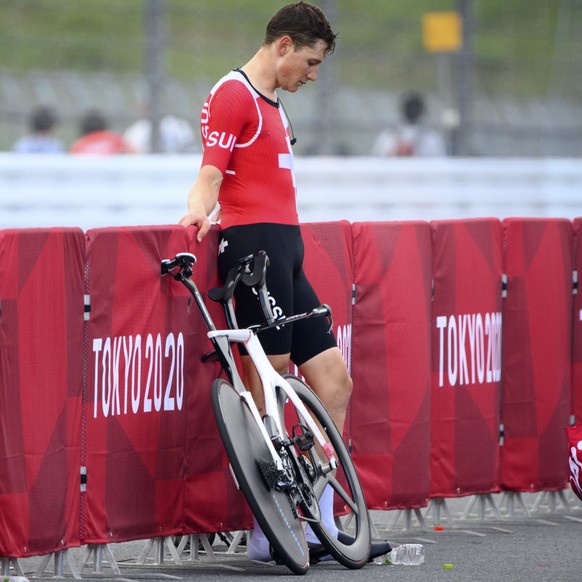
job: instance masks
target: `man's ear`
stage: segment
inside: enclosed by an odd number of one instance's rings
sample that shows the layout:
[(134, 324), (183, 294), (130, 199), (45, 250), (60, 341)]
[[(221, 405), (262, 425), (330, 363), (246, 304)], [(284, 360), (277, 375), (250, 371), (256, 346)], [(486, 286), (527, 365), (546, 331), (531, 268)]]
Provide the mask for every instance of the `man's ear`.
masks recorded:
[(282, 56), (293, 50), (294, 46), (293, 41), (289, 35), (284, 35), (277, 40), (278, 51), (280, 56)]

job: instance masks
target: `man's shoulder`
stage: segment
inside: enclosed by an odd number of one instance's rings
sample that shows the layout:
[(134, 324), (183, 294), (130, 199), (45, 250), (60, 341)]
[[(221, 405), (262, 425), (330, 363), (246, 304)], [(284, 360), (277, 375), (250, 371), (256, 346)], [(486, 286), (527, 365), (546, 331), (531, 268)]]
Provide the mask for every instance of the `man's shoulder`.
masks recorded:
[(254, 89), (243, 75), (238, 70), (234, 70), (221, 78), (214, 86), (210, 93), (212, 97), (218, 94), (225, 94), (235, 98), (254, 98)]
[(60, 140), (51, 136), (40, 136), (29, 135), (19, 138), (13, 145), (12, 150), (17, 153), (60, 153), (64, 152), (64, 146)]

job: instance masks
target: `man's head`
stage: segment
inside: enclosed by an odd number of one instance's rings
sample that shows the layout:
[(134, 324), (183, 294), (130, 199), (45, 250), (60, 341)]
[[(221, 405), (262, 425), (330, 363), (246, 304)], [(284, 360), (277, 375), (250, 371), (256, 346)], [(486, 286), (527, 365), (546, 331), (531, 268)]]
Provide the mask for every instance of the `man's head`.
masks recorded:
[(333, 32), (329, 23), (321, 9), (304, 1), (301, 1), (284, 6), (272, 17), (267, 26), (264, 44), (269, 45), (282, 36), (289, 36), (297, 49), (305, 47), (313, 47), (323, 42), (325, 56), (332, 53), (335, 48), (335, 41), (337, 34)]
[(425, 105), (424, 100), (420, 94), (415, 92), (412, 92), (405, 95), (402, 101), (401, 105), (403, 117), (411, 124), (415, 124), (419, 122), (425, 113)]
[(34, 111), (30, 119), (30, 128), (35, 133), (49, 133), (57, 123), (57, 118), (53, 110), (48, 107), (42, 106)]
[(318, 75), (319, 67), (327, 55), (334, 51), (336, 34), (332, 31), (330, 25), (322, 11), (316, 6), (301, 1), (296, 3), (287, 5), (277, 12), (268, 23), (266, 35), (263, 47), (268, 49), (270, 53), (276, 57), (276, 81), (275, 88), (281, 88), (287, 91), (294, 92), (310, 81), (315, 81)]
[(88, 135), (88, 134), (100, 131), (104, 131), (108, 129), (107, 121), (104, 115), (100, 111), (96, 110), (91, 110), (85, 114), (81, 120), (80, 129), (81, 135)]

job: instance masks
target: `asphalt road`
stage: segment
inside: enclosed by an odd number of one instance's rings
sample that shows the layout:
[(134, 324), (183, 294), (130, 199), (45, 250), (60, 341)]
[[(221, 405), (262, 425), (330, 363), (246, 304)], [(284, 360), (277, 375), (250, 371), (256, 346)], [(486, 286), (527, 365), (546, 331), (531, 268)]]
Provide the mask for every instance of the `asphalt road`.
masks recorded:
[[(160, 546), (152, 546), (142, 565), (137, 564), (138, 555), (145, 553), (146, 541), (109, 545), (120, 571), (119, 575), (115, 574), (106, 559), (96, 565), (92, 557), (82, 569), (88, 548), (73, 549), (68, 552), (73, 565), (79, 567), (83, 579), (116, 580), (177, 580), (186, 582), (233, 581), (246, 579), (289, 580), (307, 579), (313, 582), (371, 582), (390, 579), (400, 582), (445, 582), (461, 581), (480, 582), (525, 581), (579, 582), (582, 578), (582, 504), (569, 495), (569, 507), (542, 507), (528, 516), (516, 510), (500, 516), (489, 514), (462, 516), (462, 512), (446, 510), (446, 514), (438, 513), (440, 525), (435, 526), (426, 513), (424, 527), (413, 519), (407, 528), (395, 521), (396, 512), (373, 512), (372, 517), (378, 534), (390, 540), (395, 545), (402, 543), (422, 543), (425, 551), (425, 562), (418, 566), (389, 565), (372, 562), (359, 571), (348, 570), (334, 562), (324, 562), (314, 565), (304, 577), (295, 576), (284, 566), (248, 561), (242, 547), (234, 554), (226, 554), (227, 547), (217, 538), (212, 548), (214, 556), (201, 551), (196, 561), (186, 552), (181, 555), (183, 565), (177, 565), (167, 550), (161, 555)], [(72, 580), (73, 576), (67, 558), (59, 562), (51, 558), (43, 572), (38, 573), (41, 558), (29, 558), (18, 562), (28, 580), (54, 580), (56, 574)]]

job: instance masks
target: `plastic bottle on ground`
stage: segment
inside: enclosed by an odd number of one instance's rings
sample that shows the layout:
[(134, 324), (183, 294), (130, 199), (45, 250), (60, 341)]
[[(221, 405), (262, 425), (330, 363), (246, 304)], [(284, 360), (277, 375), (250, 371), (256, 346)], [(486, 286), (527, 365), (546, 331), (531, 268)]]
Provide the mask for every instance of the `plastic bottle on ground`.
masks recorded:
[(423, 563), (425, 558), (424, 553), (424, 548), (422, 544), (403, 544), (395, 548), (388, 554), (388, 558), (391, 564), (398, 565), (419, 565)]

